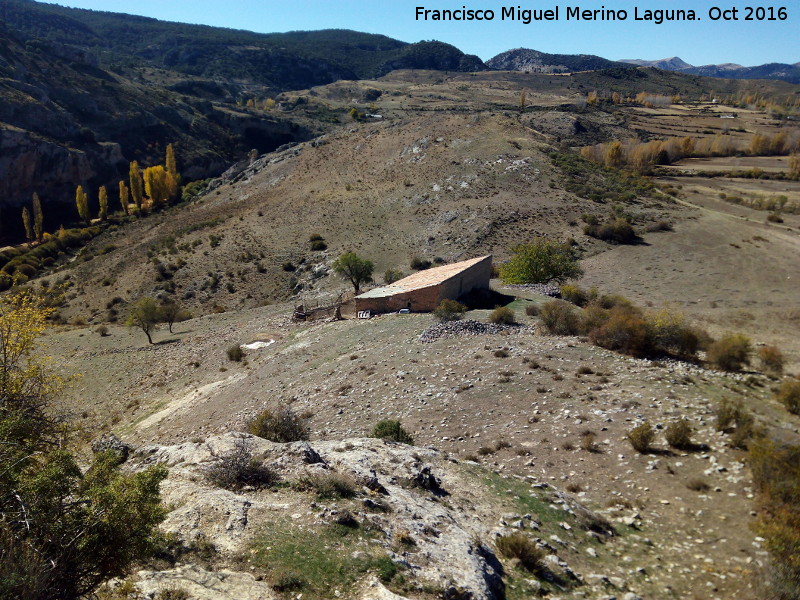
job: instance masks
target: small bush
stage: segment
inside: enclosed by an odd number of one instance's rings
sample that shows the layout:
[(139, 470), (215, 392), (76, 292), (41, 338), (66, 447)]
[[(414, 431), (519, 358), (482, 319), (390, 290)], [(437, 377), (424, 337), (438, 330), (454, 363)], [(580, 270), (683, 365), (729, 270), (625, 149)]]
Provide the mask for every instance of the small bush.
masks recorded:
[(800, 380), (794, 379), (783, 381), (776, 394), (776, 399), (785, 406), (789, 412), (796, 415), (800, 415)]
[(540, 317), (543, 324), (549, 333), (556, 335), (577, 335), (582, 332), (582, 327), (581, 318), (579, 314), (571, 304), (562, 300), (553, 300), (544, 304), (540, 310)]
[(494, 351), (493, 355), (498, 358), (507, 358), (509, 355), (508, 351), (504, 349), (499, 349), (495, 351)]
[(711, 344), (707, 351), (707, 358), (715, 367), (724, 371), (733, 372), (739, 372), (745, 365), (749, 364), (751, 349), (751, 344), (749, 338), (740, 334), (727, 334), (719, 340)]
[(382, 420), (375, 425), (371, 437), (413, 445), (414, 441), (413, 437), (404, 429), (399, 421), (395, 420)]
[(784, 220), (780, 215), (775, 213), (771, 213), (766, 217), (766, 221), (772, 223), (777, 223), (779, 224), (784, 222)]
[(257, 416), (249, 425), (249, 430), (251, 434), (274, 442), (283, 443), (305, 440), (309, 439), (309, 429), (302, 418), (298, 417), (288, 407), (274, 412), (267, 409)]
[(565, 284), (560, 286), (559, 291), (560, 289), (561, 298), (566, 301), (581, 307), (585, 306), (588, 303), (589, 299), (588, 293), (577, 285)]
[(413, 257), (410, 263), (410, 267), (415, 270), (426, 270), (432, 266), (431, 260), (423, 259), (419, 257)]
[(304, 475), (299, 478), (294, 485), (297, 489), (308, 491), (313, 491), (319, 499), (351, 498), (355, 496), (357, 491), (355, 482), (348, 476), (334, 472), (328, 472), (316, 474)]
[(309, 242), (322, 241), (324, 240), (323, 236), (317, 233), (313, 233), (309, 238)]
[(440, 322), (456, 321), (462, 319), (467, 307), (463, 304), (455, 300), (449, 299), (444, 299), (433, 312), (434, 317)]
[(534, 304), (528, 304), (525, 308), (525, 314), (532, 317), (538, 315), (540, 311), (538, 306)]
[(321, 240), (316, 240), (312, 242), (310, 247), (312, 251), (323, 251), (327, 249), (328, 247), (325, 241)]
[(695, 356), (700, 347), (702, 338), (707, 335), (702, 331), (686, 324), (682, 314), (666, 309), (647, 314), (646, 319), (646, 325), (654, 352), (690, 359)]
[(795, 599), (800, 597), (800, 446), (780, 444), (763, 437), (751, 445), (748, 456), (757, 495), (759, 514), (754, 525), (755, 531), (766, 540), (763, 547), (771, 554), (770, 569), (771, 598)]
[(734, 402), (724, 398), (717, 406), (715, 412), (715, 427), (717, 431), (724, 432), (728, 432), (732, 431), (734, 425), (739, 425), (747, 419), (743, 416), (747, 413), (740, 401)]
[(277, 481), (277, 477), (270, 469), (253, 458), (252, 447), (250, 440), (239, 438), (230, 452), (218, 457), (216, 461), (207, 467), (204, 474), (212, 484), (231, 490), (236, 490), (245, 486), (266, 487), (273, 485)]
[(777, 376), (783, 374), (784, 360), (783, 354), (777, 347), (769, 345), (759, 348), (758, 353), (757, 353), (762, 370), (768, 374)]
[(387, 269), (384, 274), (384, 283), (388, 285), (397, 281), (404, 278), (404, 275), (402, 271), (394, 269)]
[(228, 350), (226, 351), (228, 359), (235, 362), (241, 362), (245, 356), (243, 349), (237, 344), (228, 348)]
[(488, 318), (489, 322), (496, 324), (512, 325), (516, 323), (516, 319), (514, 311), (507, 307), (496, 307), (490, 314)]
[(497, 538), (496, 544), (501, 555), (507, 558), (519, 560), (519, 564), (526, 570), (535, 574), (541, 574), (547, 571), (544, 561), (545, 552), (537, 547), (535, 543), (522, 533), (515, 533), (510, 535)]
[(591, 431), (585, 431), (581, 436), (581, 448), (585, 451), (592, 453), (599, 453), (600, 450), (596, 443), (597, 434)]
[(158, 600), (190, 600), (191, 598), (190, 594), (182, 587), (168, 587), (161, 590), (157, 596)]
[(595, 225), (587, 224), (584, 229), (584, 233), (589, 236), (612, 243), (621, 244), (632, 244), (636, 242), (638, 238), (631, 224), (625, 218), (617, 218), (601, 225)]
[(646, 232), (656, 232), (673, 231), (673, 225), (666, 221), (658, 221), (658, 222), (650, 224), (646, 227)]
[(686, 485), (688, 489), (698, 492), (706, 492), (711, 489), (708, 483), (701, 479), (693, 479), (688, 481)]
[(600, 327), (589, 332), (590, 341), (599, 346), (636, 357), (643, 357), (649, 355), (652, 351), (652, 346), (646, 322), (638, 309), (619, 306), (616, 306), (610, 310), (608, 318)]
[(646, 453), (650, 450), (656, 434), (650, 423), (647, 421), (629, 431), (626, 436), (632, 447), (639, 453)]
[(682, 450), (687, 450), (692, 449), (693, 445), (691, 438), (693, 431), (691, 426), (687, 420), (682, 419), (668, 425), (665, 431), (666, 440), (670, 447)]

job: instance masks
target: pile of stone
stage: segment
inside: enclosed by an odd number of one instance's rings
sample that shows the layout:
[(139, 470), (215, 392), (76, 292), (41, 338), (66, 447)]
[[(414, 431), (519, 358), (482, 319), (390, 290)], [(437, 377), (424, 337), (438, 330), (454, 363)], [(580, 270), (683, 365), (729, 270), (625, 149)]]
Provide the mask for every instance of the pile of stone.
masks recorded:
[(472, 320), (461, 320), (438, 323), (427, 328), (419, 337), (419, 341), (425, 343), (430, 343), (439, 339), (445, 339), (466, 336), (472, 336), (490, 334), (499, 334), (505, 332), (511, 332), (515, 333), (527, 331), (527, 327), (516, 325), (507, 325), (488, 323), (484, 323)]
[(503, 288), (520, 289), (546, 296), (556, 298), (560, 298), (561, 296), (559, 286), (550, 284), (539, 284), (532, 283), (528, 284), (511, 284), (503, 285)]

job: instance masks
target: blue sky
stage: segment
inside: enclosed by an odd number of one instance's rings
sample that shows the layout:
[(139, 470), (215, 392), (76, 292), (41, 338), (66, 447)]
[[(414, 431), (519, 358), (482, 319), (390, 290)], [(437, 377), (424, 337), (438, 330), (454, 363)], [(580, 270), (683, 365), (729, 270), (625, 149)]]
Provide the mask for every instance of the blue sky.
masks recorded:
[[(640, 1), (618, 0), (571, 2), (524, 0), (514, 2), (454, 0), (397, 0), (379, 3), (348, 0), (136, 0), (59, 0), (57, 4), (75, 7), (138, 14), (166, 20), (203, 24), (262, 32), (343, 28), (382, 34), (408, 42), (434, 39), (450, 43), (485, 60), (505, 50), (518, 47), (525, 47), (552, 53), (595, 54), (611, 59), (632, 58), (655, 59), (677, 56), (694, 65), (730, 62), (751, 66), (771, 62), (800, 62), (800, 2), (796, 0), (777, 0), (773, 7), (785, 6), (788, 19), (772, 21), (744, 21), (747, 5), (769, 6), (762, 0), (680, 0)], [(452, 9), (495, 10), (495, 19), (490, 22), (425, 22), (414, 19), (417, 6), (429, 9)], [(537, 10), (560, 7), (559, 21), (524, 23), (499, 19), (503, 6)], [(700, 21), (667, 22), (660, 24), (634, 20), (634, 7), (641, 13), (649, 9), (694, 9)], [(565, 14), (567, 7), (587, 9), (627, 10), (627, 21), (568, 21)], [(739, 21), (710, 20), (708, 12), (712, 7), (737, 8)]]

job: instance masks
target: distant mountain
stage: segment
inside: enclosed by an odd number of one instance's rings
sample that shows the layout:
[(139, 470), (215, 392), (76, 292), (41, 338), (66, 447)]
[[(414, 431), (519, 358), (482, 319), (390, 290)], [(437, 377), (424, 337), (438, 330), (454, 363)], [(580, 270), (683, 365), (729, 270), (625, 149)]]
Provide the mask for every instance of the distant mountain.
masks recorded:
[(638, 66), (642, 66), (658, 68), (665, 70), (680, 70), (693, 67), (688, 63), (677, 57), (663, 59), (657, 60), (625, 59), (621, 59), (619, 62), (632, 64)]
[(434, 69), (456, 71), (473, 71), (487, 69), (478, 57), (465, 54), (453, 46), (439, 42), (422, 42), (410, 44), (384, 36), (345, 30), (330, 30), (265, 34), (214, 27), (169, 22), (125, 14), (69, 8), (26, 0), (3, 0), (3, 16), (9, 28), (14, 29), (23, 40), (38, 39), (82, 48), (96, 58), (101, 66), (117, 71), (143, 66), (159, 67), (198, 77), (245, 81), (269, 88), (275, 92), (312, 87), (343, 79), (374, 78), (395, 69)]
[(800, 83), (800, 63), (791, 64), (773, 63), (751, 67), (746, 67), (733, 63), (728, 63), (712, 65), (694, 66), (677, 57), (651, 61), (636, 59), (624, 59), (620, 61), (638, 66), (647, 66), (689, 74), (721, 78), (744, 79), (770, 79), (781, 80), (793, 83)]
[(598, 56), (581, 54), (574, 55), (566, 54), (550, 54), (526, 48), (518, 48), (501, 53), (487, 61), (486, 66), (496, 70), (500, 70), (545, 73), (560, 73), (599, 70), (603, 69), (625, 67), (629, 66), (620, 62), (612, 61)]

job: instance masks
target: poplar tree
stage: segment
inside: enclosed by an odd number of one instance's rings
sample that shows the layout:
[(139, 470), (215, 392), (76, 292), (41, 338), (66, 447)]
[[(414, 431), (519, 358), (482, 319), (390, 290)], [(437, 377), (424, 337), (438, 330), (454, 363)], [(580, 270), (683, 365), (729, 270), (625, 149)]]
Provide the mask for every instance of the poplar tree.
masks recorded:
[(120, 180), (119, 185), (119, 196), (120, 204), (125, 215), (129, 215), (130, 192), (125, 183), (124, 180)]
[(178, 189), (181, 182), (181, 178), (178, 172), (173, 146), (172, 144), (169, 144), (166, 149), (166, 154), (165, 169), (170, 179), (168, 182), (169, 186), (169, 195), (170, 199), (175, 200), (178, 194)]
[(134, 160), (130, 164), (129, 175), (130, 185), (130, 189), (133, 200), (138, 210), (141, 211), (144, 191), (143, 190), (143, 186), (142, 177), (139, 169), (138, 162)]
[(37, 193), (33, 192), (33, 216), (34, 222), (33, 227), (35, 236), (38, 241), (41, 241), (43, 237), (43, 213), (40, 199)]
[(108, 197), (107, 190), (105, 186), (101, 186), (98, 193), (99, 209), (99, 218), (103, 221), (107, 220), (108, 214)]
[(148, 197), (152, 200), (154, 204), (165, 204), (170, 197), (171, 188), (170, 184), (172, 179), (167, 171), (160, 165), (156, 165), (145, 169), (143, 174), (145, 190)]
[(27, 207), (23, 207), (22, 212), (22, 217), (23, 223), (25, 230), (26, 237), (29, 243), (33, 240), (33, 230), (31, 225), (31, 221), (30, 214)]
[(81, 185), (79, 185), (76, 190), (76, 204), (79, 216), (84, 222), (88, 223), (90, 218), (88, 204), (88, 198)]

